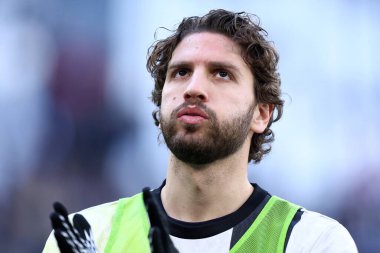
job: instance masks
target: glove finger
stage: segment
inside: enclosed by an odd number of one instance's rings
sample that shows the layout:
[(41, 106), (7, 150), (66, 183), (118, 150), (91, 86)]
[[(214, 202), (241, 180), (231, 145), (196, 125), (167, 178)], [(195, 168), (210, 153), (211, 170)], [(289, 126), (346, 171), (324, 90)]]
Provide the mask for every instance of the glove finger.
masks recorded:
[(76, 230), (82, 238), (85, 238), (85, 231), (86, 231), (88, 235), (91, 229), (91, 227), (90, 225), (84, 217), (80, 214), (75, 214), (73, 218), (73, 225)]
[(55, 212), (53, 212), (50, 216), (50, 217), (52, 224), (54, 230), (59, 230), (63, 233), (64, 232), (70, 237), (71, 237), (72, 241), (78, 241), (78, 240), (80, 236), (78, 232), (72, 225), (68, 217), (68, 213), (64, 205), (56, 201), (53, 205)]
[(151, 226), (149, 233), (149, 238), (151, 246), (152, 253), (178, 253), (178, 250), (175, 248), (173, 243), (170, 238), (169, 233), (169, 225), (166, 219), (166, 214), (160, 205), (156, 195), (152, 194), (149, 188), (143, 188), (143, 197), (144, 201), (148, 214), (150, 220)]
[(77, 231), (80, 236), (80, 240), (86, 249), (88, 253), (94, 253), (98, 252), (96, 248), (94, 237), (92, 233), (91, 227), (90, 225), (83, 215), (79, 214), (75, 214), (73, 218), (73, 221), (74, 227)]
[(146, 203), (147, 203), (147, 207), (148, 215), (150, 220), (151, 226), (159, 227), (162, 228), (163, 226), (162, 221), (161, 223), (161, 218), (157, 208), (153, 200), (152, 199), (148, 199)]
[(151, 193), (151, 191), (149, 187), (145, 187), (144, 189), (143, 187), (143, 199), (146, 206), (147, 206), (147, 201), (152, 198)]
[(148, 214), (150, 220), (151, 226), (157, 226), (158, 214), (158, 213), (153, 202), (153, 199), (152, 194), (149, 188), (147, 187), (143, 189), (143, 198)]
[(60, 219), (58, 214), (54, 212), (55, 213), (51, 213), (50, 216), (51, 223), (54, 230), (59, 229), (64, 229), (64, 227), (62, 223), (62, 220)]
[(62, 215), (67, 217), (68, 216), (68, 212), (66, 208), (65, 209), (64, 205), (59, 202), (54, 202), (53, 205), (53, 207), (55, 211), (56, 212)]
[[(55, 213), (60, 221), (61, 224), (60, 225), (68, 230), (69, 231), (70, 229), (73, 233), (73, 228), (70, 221), (69, 221), (67, 209), (64, 206), (64, 205), (58, 202), (53, 203), (53, 207), (55, 211), (54, 213)], [(55, 224), (58, 225), (59, 225), (59, 224), (55, 218)]]
[(168, 233), (168, 226), (166, 222), (166, 215), (163, 210), (162, 211), (155, 197), (152, 193), (149, 188), (144, 188), (143, 191), (143, 197), (148, 214), (150, 221), (152, 227), (158, 227), (164, 231)]
[(61, 230), (55, 230), (54, 235), (56, 239), (57, 243), (61, 253), (74, 253), (79, 252), (75, 249), (75, 245), (72, 239), (68, 237), (66, 232)]
[(168, 253), (168, 252), (165, 248), (162, 238), (162, 234), (160, 229), (156, 227), (152, 227), (150, 231), (149, 236), (151, 248), (152, 253)]

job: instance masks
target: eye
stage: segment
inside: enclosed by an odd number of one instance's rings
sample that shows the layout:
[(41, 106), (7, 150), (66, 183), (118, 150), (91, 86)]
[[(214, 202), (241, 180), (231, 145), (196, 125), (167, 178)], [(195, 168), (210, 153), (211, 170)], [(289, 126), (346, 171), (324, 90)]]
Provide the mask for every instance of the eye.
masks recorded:
[(188, 75), (189, 75), (189, 71), (185, 69), (180, 69), (174, 72), (173, 73), (174, 78), (178, 78), (185, 77)]
[(231, 77), (229, 73), (230, 72), (228, 72), (224, 70), (219, 70), (217, 71), (216, 72), (216, 76), (220, 78), (228, 80), (232, 78)]

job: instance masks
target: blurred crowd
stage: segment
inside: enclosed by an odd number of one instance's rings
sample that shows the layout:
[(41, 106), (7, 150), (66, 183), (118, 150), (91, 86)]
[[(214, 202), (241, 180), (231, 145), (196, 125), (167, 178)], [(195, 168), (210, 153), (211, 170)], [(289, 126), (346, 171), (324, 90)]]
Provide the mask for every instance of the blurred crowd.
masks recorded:
[[(49, 216), (54, 201), (60, 201), (72, 212), (135, 193), (145, 185), (157, 186), (165, 176), (166, 150), (157, 143), (157, 133), (150, 115), (152, 109), (148, 99), (152, 81), (141, 76), (144, 70), (145, 53), (153, 39), (154, 28), (167, 25), (171, 26), (180, 21), (179, 17), (200, 14), (211, 8), (233, 9), (232, 5), (225, 1), (218, 7), (206, 1), (200, 13), (177, 13), (174, 20), (169, 17), (160, 23), (161, 16), (154, 5), (145, 10), (147, 3), (131, 4), (121, 1), (83, 0), (79, 1), (67, 0), (1, 0), (0, 5), (0, 230), (0, 252), (40, 253), (51, 230)], [(327, 159), (330, 163), (304, 161), (299, 153), (299, 144), (293, 158), (285, 154), (274, 153), (262, 167), (269, 167), (252, 177), (277, 190), (282, 180), (266, 180), (265, 173), (272, 179), (270, 168), (287, 168), (280, 162), (289, 159), (288, 167), (294, 168), (296, 174), (304, 179), (305, 196), (309, 189), (320, 189), (313, 196), (325, 197), (304, 200), (294, 193), (284, 191), (288, 199), (315, 204), (323, 212), (335, 218), (347, 227), (358, 245), (360, 252), (379, 252), (380, 248), (380, 169), (380, 161), (371, 157), (380, 157), (378, 147), (380, 120), (379, 114), (361, 113), (362, 108), (376, 107), (380, 105), (377, 98), (380, 94), (378, 71), (376, 76), (372, 78), (372, 71), (377, 67), (366, 65), (373, 84), (369, 85), (359, 77), (352, 82), (366, 90), (360, 95), (339, 91), (340, 87), (332, 87), (330, 91), (355, 108), (349, 116), (352, 121), (334, 125), (333, 118), (343, 117), (331, 98), (317, 98), (320, 104), (315, 107), (330, 105), (332, 111), (339, 115), (328, 116), (333, 133), (343, 131), (338, 127), (352, 124), (363, 132), (351, 132), (346, 129), (339, 138), (363, 138), (372, 144), (358, 142), (356, 147), (348, 145), (349, 150), (360, 150), (358, 160), (352, 159), (353, 153), (337, 152)], [(314, 132), (312, 128), (308, 133), (293, 130), (293, 140), (299, 133), (305, 147), (311, 150), (320, 148), (303, 136), (315, 135), (311, 139), (325, 140), (327, 129)], [(289, 145), (289, 126), (302, 126), (301, 120), (284, 126), (276, 152)], [(255, 12), (255, 7), (248, 1), (240, 6), (240, 10)], [(339, 165), (337, 157), (352, 163), (346, 175), (344, 171), (345, 164)], [(288, 67), (280, 67), (286, 83), (288, 73), (294, 71)], [(287, 90), (304, 90), (303, 84), (297, 82)], [(147, 42), (138, 42), (141, 33), (146, 33)], [(362, 1), (363, 5), (374, 6), (379, 9), (379, 4)], [(362, 51), (357, 50), (349, 57), (354, 61), (361, 58), (354, 53)], [(334, 194), (334, 185), (345, 187), (337, 190), (338, 194)], [(335, 204), (331, 207), (329, 200), (330, 192)], [(265, 14), (263, 4), (256, 8)], [(180, 7), (173, 6), (171, 11), (179, 11)], [(135, 55), (142, 47), (144, 54)], [(322, 122), (326, 117), (315, 115)], [(307, 110), (294, 106), (292, 110)], [(309, 89), (306, 93), (319, 93)], [(308, 172), (308, 162), (313, 163)], [(362, 47), (373, 45), (365, 42)], [(288, 38), (283, 36), (284, 46)], [(331, 142), (331, 150), (337, 147)], [(143, 11), (146, 16), (139, 20)], [(330, 2), (324, 1), (326, 9)], [(306, 78), (308, 73), (298, 75)], [(334, 64), (328, 59), (331, 68)], [(297, 105), (296, 95), (293, 104)], [(271, 19), (269, 13), (265, 20)]]
[[(134, 144), (137, 130), (137, 121), (135, 115), (122, 113), (106, 95), (107, 71), (107, 54), (106, 5), (104, 1), (57, 1), (1, 1), (0, 6), (0, 112), (1, 119), (0, 134), (0, 190), (0, 225), (0, 252), (40, 252), (51, 229), (49, 219), (53, 201), (60, 201), (72, 210), (77, 210), (106, 201), (116, 200), (122, 194), (105, 175), (105, 158), (111, 147), (120, 138), (129, 139), (130, 146)], [(84, 18), (82, 12), (88, 13)]]

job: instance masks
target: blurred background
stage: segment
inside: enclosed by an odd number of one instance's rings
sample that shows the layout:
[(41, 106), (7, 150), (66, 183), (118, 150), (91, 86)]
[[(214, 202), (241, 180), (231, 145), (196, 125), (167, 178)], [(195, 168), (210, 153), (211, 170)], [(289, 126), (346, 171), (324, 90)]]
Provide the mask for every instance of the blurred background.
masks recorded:
[(339, 1), (196, 1), (50, 0), (0, 0), (0, 252), (41, 252), (51, 229), (49, 217), (53, 201), (61, 201), (72, 212), (137, 193), (145, 186), (158, 187), (165, 177), (167, 162), (167, 148), (157, 139), (158, 133), (150, 114), (154, 108), (149, 99), (153, 83), (145, 68), (147, 48), (157, 39), (169, 34), (158, 27), (174, 28), (185, 16), (202, 15), (211, 9), (222, 8), (234, 11), (247, 11), (258, 15), (280, 55), (280, 70), (284, 95), (286, 102), (283, 118), (273, 126), (276, 136), (272, 151), (259, 165), (250, 165), (249, 172), (250, 179), (275, 194), (308, 208), (331, 216), (346, 226), (354, 238), (361, 252), (380, 252), (380, 112), (380, 68), (378, 63), (380, 54), (380, 2), (375, 0)]

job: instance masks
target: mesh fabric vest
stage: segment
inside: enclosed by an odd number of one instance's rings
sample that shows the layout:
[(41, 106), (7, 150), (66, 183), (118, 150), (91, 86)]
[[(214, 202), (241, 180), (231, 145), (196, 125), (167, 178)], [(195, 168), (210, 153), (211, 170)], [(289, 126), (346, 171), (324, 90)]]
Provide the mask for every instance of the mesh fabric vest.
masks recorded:
[(231, 249), (229, 253), (246, 253), (250, 252), (265, 253), (281, 253), (285, 252), (285, 242), (288, 229), (293, 218), (297, 211), (300, 207), (275, 196), (272, 196), (258, 216), (249, 228), (239, 240)]
[[(289, 226), (295, 214), (300, 207), (273, 195), (266, 204), (258, 216), (248, 229), (232, 248), (229, 252), (232, 253), (282, 253), (285, 251), (284, 247), (287, 233)], [(130, 198), (120, 199), (113, 220), (111, 232), (105, 249), (105, 253), (150, 253), (150, 247), (148, 238), (149, 230), (149, 222), (143, 201), (141, 193)]]

